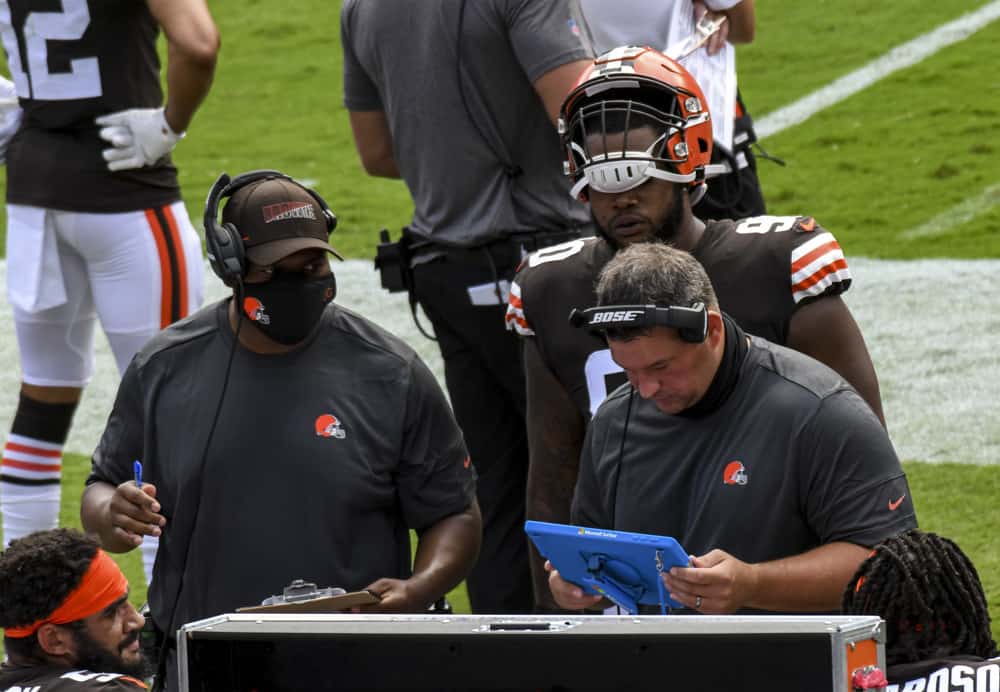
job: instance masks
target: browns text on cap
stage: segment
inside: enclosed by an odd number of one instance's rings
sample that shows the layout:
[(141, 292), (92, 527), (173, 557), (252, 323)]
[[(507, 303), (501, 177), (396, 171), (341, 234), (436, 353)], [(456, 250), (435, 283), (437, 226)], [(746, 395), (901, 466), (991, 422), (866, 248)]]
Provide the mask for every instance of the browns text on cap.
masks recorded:
[(242, 187), (233, 194), (223, 210), (222, 222), (234, 225), (243, 240), (247, 257), (257, 265), (270, 265), (300, 250), (311, 248), (321, 249), (343, 259), (328, 242), (330, 233), (327, 220), (320, 205), (309, 192), (294, 182), (281, 178), (268, 178)]

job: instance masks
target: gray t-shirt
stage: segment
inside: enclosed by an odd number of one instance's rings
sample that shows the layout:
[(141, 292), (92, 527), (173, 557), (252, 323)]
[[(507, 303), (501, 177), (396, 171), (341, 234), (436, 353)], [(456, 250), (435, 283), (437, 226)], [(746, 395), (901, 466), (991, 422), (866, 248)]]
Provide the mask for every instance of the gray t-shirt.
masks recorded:
[[(92, 460), (91, 482), (99, 480), (116, 485), (131, 478), (133, 459), (144, 462), (144, 481), (154, 484), (167, 521), (148, 598), (156, 624), (166, 629), (182, 566), (186, 568), (175, 625), (258, 603), (298, 578), (325, 586), (360, 589), (381, 577), (406, 578), (411, 572), (408, 528), (422, 529), (468, 507), (474, 494), (474, 474), (457, 424), (437, 381), (415, 353), (400, 340), (352, 312), (331, 303), (309, 343), (290, 353), (264, 356), (237, 347), (227, 382), (225, 377), (234, 335), (225, 320), (225, 300), (161, 331), (135, 357), (123, 377), (111, 416)], [(199, 481), (195, 479), (224, 384), (225, 395)]]
[(586, 435), (572, 512), (573, 524), (674, 536), (689, 554), (702, 555), (717, 547), (750, 564), (788, 557), (837, 540), (868, 546), (917, 524), (906, 479), (887, 435), (868, 405), (834, 371), (802, 354), (754, 337), (732, 394), (717, 410), (701, 418), (665, 415), (651, 402), (634, 395), (626, 432), (624, 426), (630, 394), (627, 384), (614, 392), (598, 410)]
[[(340, 23), (344, 53), (344, 103), (350, 111), (385, 111), (391, 131), (396, 162), (414, 200), (413, 232), (444, 244), (476, 245), (509, 233), (561, 229), (589, 222), (584, 206), (568, 197), (569, 182), (562, 172), (563, 155), (558, 136), (531, 84), (554, 68), (590, 56), (580, 37), (580, 26), (571, 14), (568, 2), (550, 0), (344, 0)], [(512, 178), (504, 171), (507, 163), (523, 170)], [(464, 8), (460, 41), (459, 18)]]

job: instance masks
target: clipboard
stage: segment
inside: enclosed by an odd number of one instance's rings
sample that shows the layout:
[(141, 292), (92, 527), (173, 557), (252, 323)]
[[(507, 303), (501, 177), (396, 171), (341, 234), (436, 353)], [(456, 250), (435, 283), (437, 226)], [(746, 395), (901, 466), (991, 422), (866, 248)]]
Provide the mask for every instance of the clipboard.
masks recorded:
[(543, 556), (558, 569), (563, 579), (578, 585), (587, 593), (605, 596), (629, 614), (637, 614), (639, 604), (660, 605), (662, 613), (666, 614), (669, 608), (684, 608), (683, 604), (670, 599), (664, 588), (660, 575), (674, 566), (689, 566), (689, 556), (676, 540), (672, 537), (534, 521), (525, 522), (525, 531)]
[(694, 33), (687, 37), (666, 48), (664, 52), (667, 56), (677, 61), (682, 61), (707, 42), (709, 38), (719, 31), (726, 19), (725, 15), (712, 20), (707, 14), (701, 17), (695, 27)]
[(362, 590), (330, 596), (325, 596), (304, 600), (237, 608), (235, 612), (242, 613), (336, 613), (357, 606), (377, 603), (381, 600), (377, 595), (369, 591)]

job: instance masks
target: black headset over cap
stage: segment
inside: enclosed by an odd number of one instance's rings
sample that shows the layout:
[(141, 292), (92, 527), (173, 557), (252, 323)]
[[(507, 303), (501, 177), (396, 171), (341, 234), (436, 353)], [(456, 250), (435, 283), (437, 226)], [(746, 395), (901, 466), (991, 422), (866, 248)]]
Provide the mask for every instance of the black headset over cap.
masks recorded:
[[(241, 282), (248, 270), (248, 259), (256, 264), (269, 265), (299, 250), (310, 248), (322, 249), (343, 259), (328, 242), (329, 234), (336, 228), (337, 218), (319, 194), (277, 170), (264, 169), (247, 172), (232, 179), (223, 172), (210, 189), (205, 205), (204, 222), (208, 259), (213, 272), (229, 286)], [(225, 198), (231, 198), (223, 211), (223, 223), (218, 223), (219, 205)]]

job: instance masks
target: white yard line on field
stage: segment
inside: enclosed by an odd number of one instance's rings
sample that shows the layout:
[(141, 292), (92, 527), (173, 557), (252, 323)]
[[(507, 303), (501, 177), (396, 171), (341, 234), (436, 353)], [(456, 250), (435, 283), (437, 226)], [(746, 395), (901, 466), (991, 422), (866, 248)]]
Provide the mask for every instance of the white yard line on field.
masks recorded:
[(957, 205), (919, 225), (911, 228), (900, 233), (899, 237), (906, 240), (944, 235), (1000, 204), (1000, 183), (985, 188), (980, 194), (968, 198)]
[(1000, 18), (1000, 0), (994, 0), (980, 8), (901, 45), (854, 71), (778, 110), (767, 114), (755, 120), (755, 131), (760, 138), (765, 138), (805, 121), (816, 113), (849, 97), (894, 72), (912, 66), (942, 49), (966, 38), (988, 24)]

